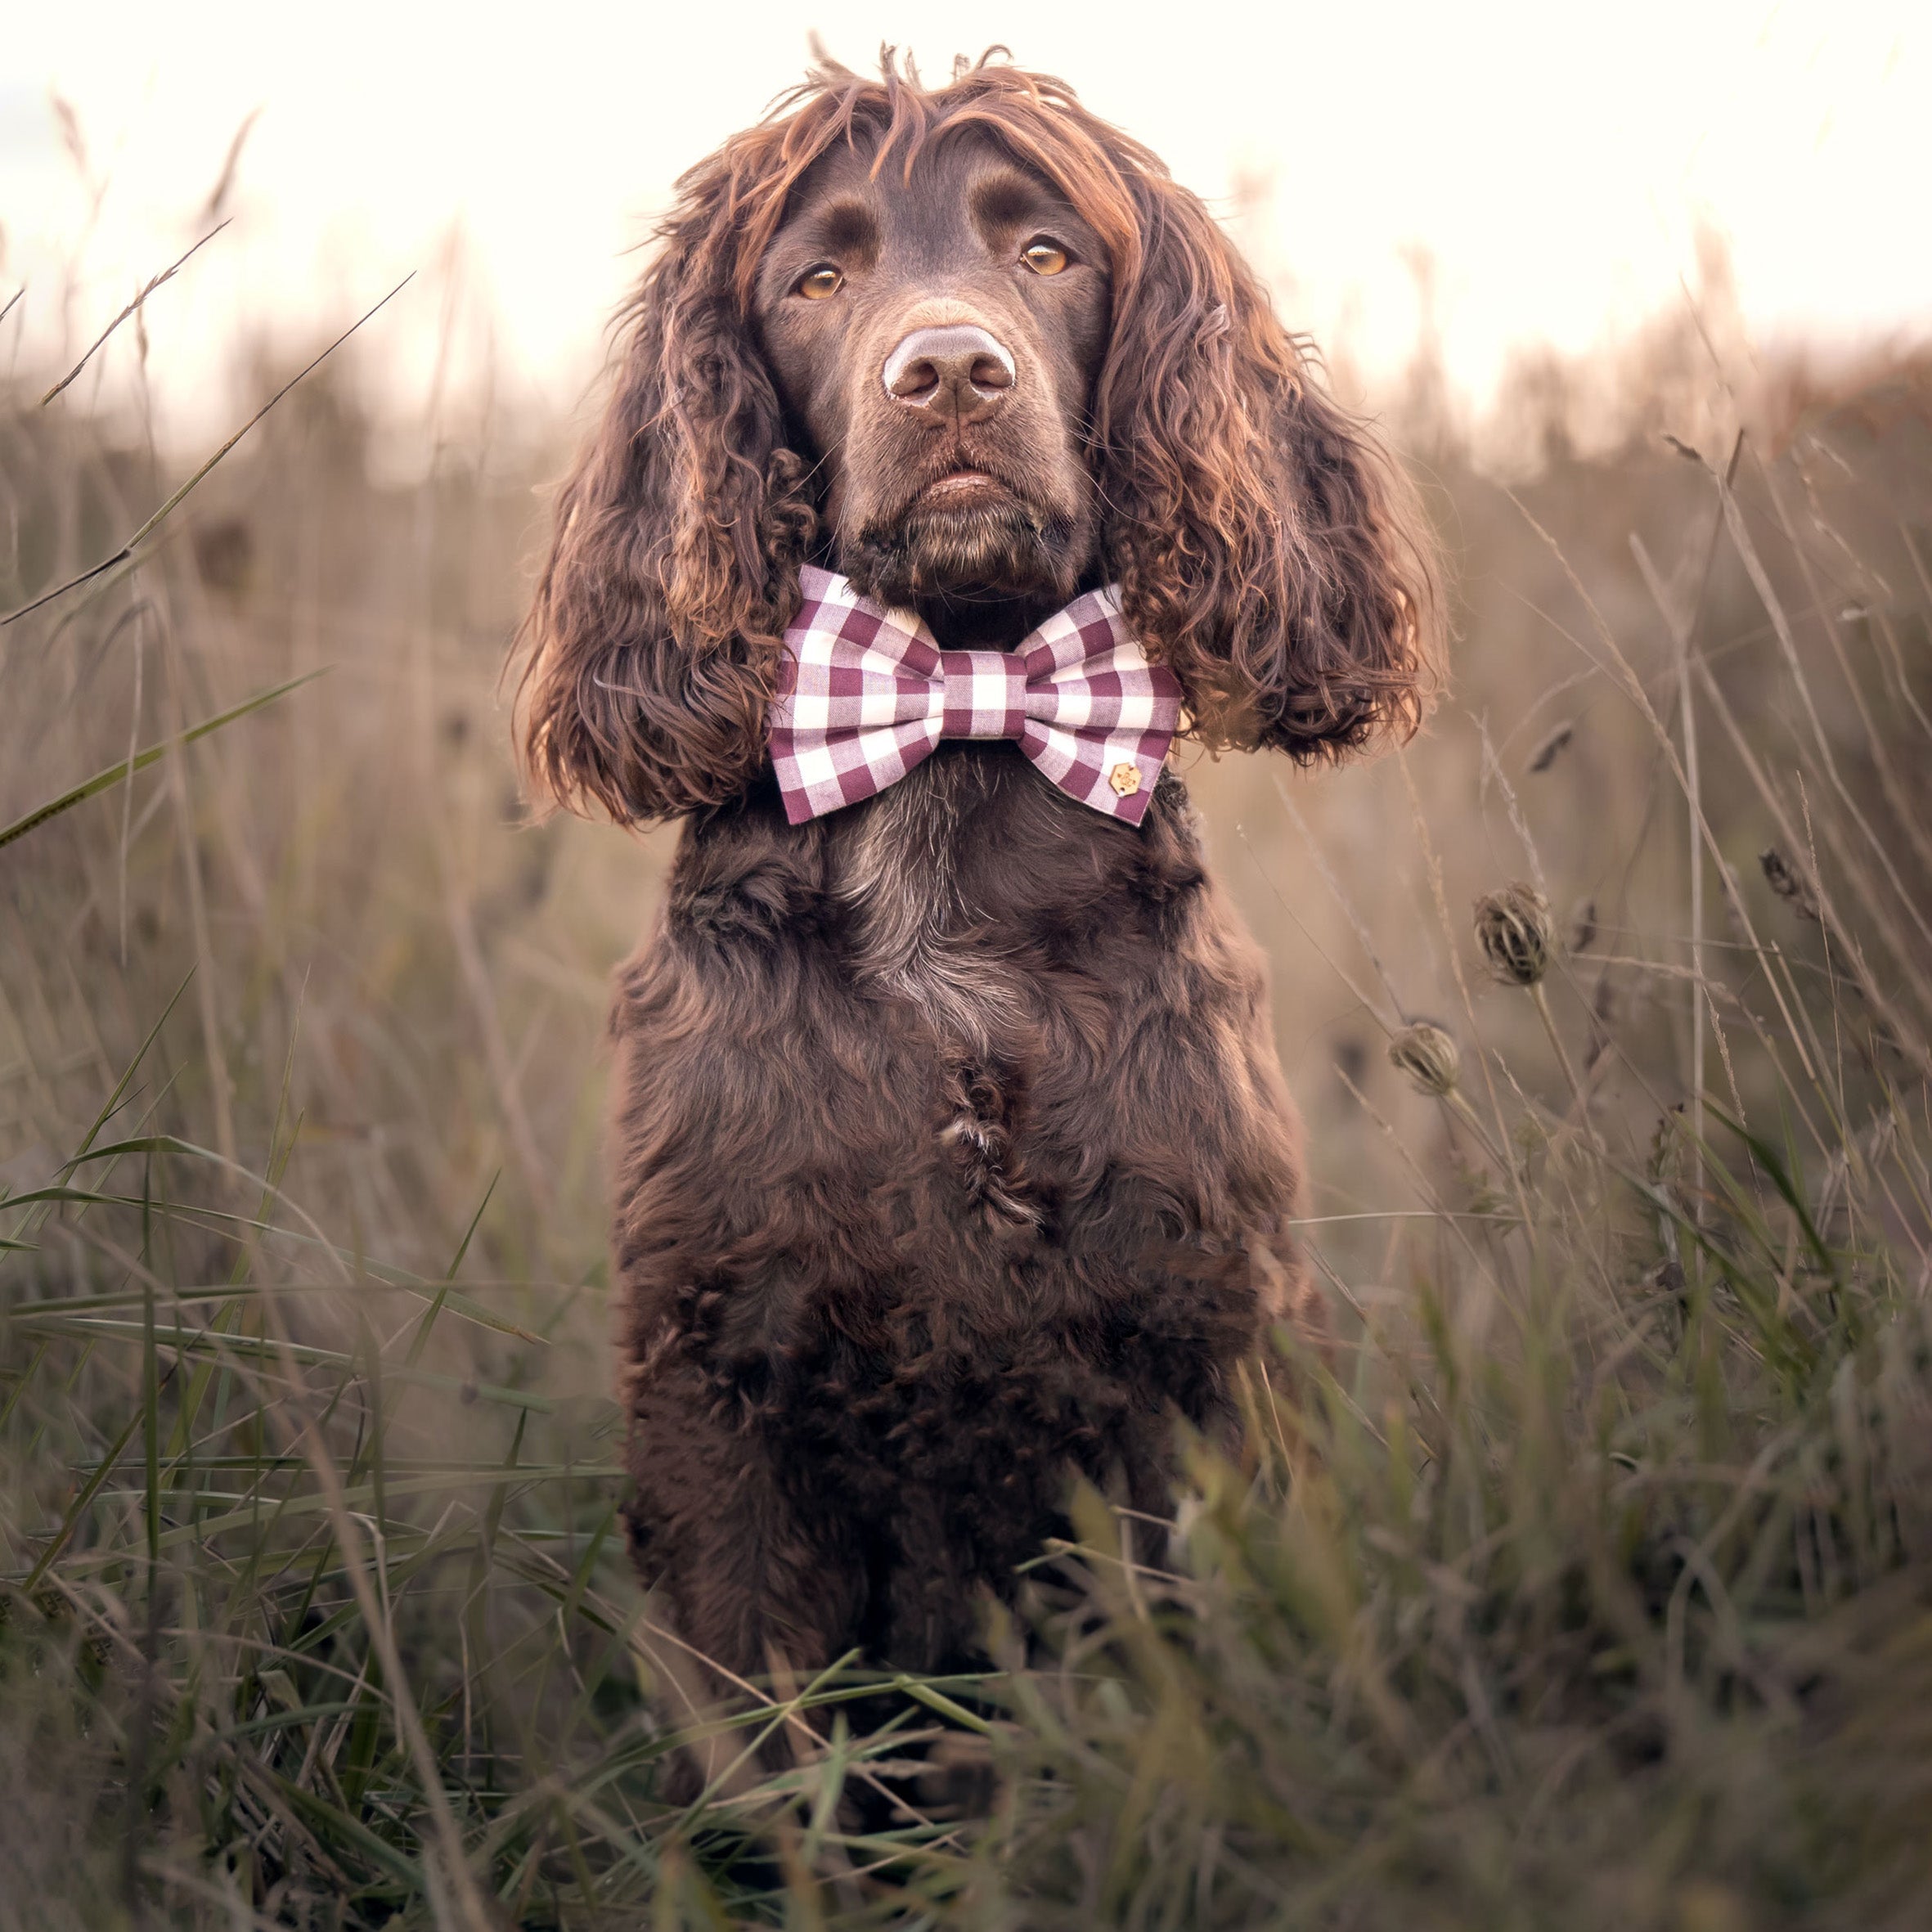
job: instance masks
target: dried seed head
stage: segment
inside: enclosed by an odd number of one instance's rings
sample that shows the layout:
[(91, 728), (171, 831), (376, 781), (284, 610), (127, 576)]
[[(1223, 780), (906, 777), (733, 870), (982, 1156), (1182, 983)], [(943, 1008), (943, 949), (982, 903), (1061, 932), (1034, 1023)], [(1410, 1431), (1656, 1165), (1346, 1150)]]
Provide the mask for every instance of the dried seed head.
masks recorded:
[(1572, 910), (1570, 931), (1567, 940), (1567, 950), (1573, 955), (1585, 953), (1594, 942), (1597, 936), (1597, 915), (1594, 899), (1584, 898), (1579, 901)]
[(1481, 897), (1476, 904), (1474, 919), (1476, 936), (1489, 969), (1503, 982), (1527, 987), (1536, 986), (1545, 976), (1552, 962), (1555, 943), (1554, 930), (1548, 901), (1531, 886), (1518, 882)]
[(1799, 916), (1815, 922), (1820, 919), (1819, 906), (1815, 892), (1803, 874), (1790, 864), (1776, 847), (1769, 847), (1760, 854), (1760, 865), (1768, 883), (1777, 895), (1788, 902)]
[(1533, 752), (1525, 769), (1531, 774), (1540, 774), (1547, 771), (1570, 742), (1575, 728), (1574, 720), (1561, 723), (1543, 739)]
[(1669, 1188), (1679, 1179), (1684, 1163), (1686, 1126), (1684, 1103), (1675, 1103), (1660, 1117), (1653, 1132), (1647, 1165), (1647, 1177), (1658, 1186)]
[(1459, 1078), (1459, 1051), (1453, 1037), (1442, 1028), (1427, 1022), (1419, 1022), (1401, 1029), (1391, 1038), (1387, 1049), (1390, 1063), (1410, 1080), (1421, 1093), (1445, 1097), (1455, 1090)]

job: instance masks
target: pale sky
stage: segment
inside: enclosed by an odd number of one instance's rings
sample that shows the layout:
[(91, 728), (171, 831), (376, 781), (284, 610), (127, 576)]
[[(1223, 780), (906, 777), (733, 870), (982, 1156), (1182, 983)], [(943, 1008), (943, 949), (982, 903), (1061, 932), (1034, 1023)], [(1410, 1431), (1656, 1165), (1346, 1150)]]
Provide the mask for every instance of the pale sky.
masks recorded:
[[(423, 407), (447, 317), (458, 344), (445, 384), (460, 392), (490, 353), (502, 393), (573, 405), (596, 363), (601, 326), (636, 266), (627, 254), (678, 173), (799, 74), (812, 27), (850, 65), (866, 64), (882, 39), (911, 47), (930, 76), (991, 41), (1072, 82), (1090, 106), (1161, 151), (1179, 177), (1225, 209), (1242, 181), (1270, 181), (1272, 195), (1242, 229), (1292, 321), (1346, 344), (1371, 375), (1400, 366), (1418, 327), (1410, 255), (1418, 244), (1436, 258), (1445, 353), (1453, 380), (1479, 407), (1514, 348), (1539, 342), (1582, 351), (1676, 299), (1701, 224), (1728, 240), (1746, 321), (1759, 339), (1932, 335), (1932, 7), (1806, 0), (1624, 0), (1622, 4), (1279, 5), (925, 0), (604, 5), (566, 0), (520, 9), (344, 2), (326, 8), (90, 0), (63, 7), (13, 6), (0, 48), (0, 304), (24, 283), (27, 296), (0, 328), (0, 370), (83, 347), (142, 281), (186, 247), (236, 125), (261, 110), (242, 159), (233, 225), (149, 304), (155, 385), (167, 427), (192, 435), (226, 421), (238, 398), (228, 352), (244, 326), (313, 344), (414, 267), (425, 272), (372, 328), (358, 371), (403, 407)], [(50, 101), (73, 104), (103, 196), (93, 218)], [(110, 390), (132, 380), (132, 330), (102, 359)]]

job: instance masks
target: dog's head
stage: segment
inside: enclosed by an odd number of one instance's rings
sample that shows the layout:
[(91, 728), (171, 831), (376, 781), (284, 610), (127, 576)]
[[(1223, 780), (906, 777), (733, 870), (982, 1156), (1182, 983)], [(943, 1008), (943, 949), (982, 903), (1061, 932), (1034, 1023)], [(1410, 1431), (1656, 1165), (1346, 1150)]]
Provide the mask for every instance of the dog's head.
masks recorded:
[(1004, 613), (1013, 636), (1088, 585), (1117, 581), (1130, 627), (1184, 685), (1192, 735), (1211, 746), (1274, 746), (1300, 759), (1337, 755), (1418, 721), (1435, 671), (1440, 620), (1430, 545), (1405, 482), (1368, 432), (1332, 404), (1207, 211), (1143, 147), (1089, 115), (1062, 83), (984, 61), (937, 90), (887, 66), (877, 83), (831, 66), (687, 174), (624, 323), (616, 393), (561, 492), (554, 540), (525, 630), (519, 736), (532, 780), (557, 800), (638, 823), (735, 797), (763, 764), (765, 712), (802, 561), (815, 555), (879, 600), (940, 612)]

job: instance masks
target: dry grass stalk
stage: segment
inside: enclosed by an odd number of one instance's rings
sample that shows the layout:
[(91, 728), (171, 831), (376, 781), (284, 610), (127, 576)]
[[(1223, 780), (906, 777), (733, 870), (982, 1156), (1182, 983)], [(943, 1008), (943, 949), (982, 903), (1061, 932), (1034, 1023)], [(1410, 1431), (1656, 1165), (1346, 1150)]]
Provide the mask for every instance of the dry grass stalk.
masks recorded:
[[(573, 827), (519, 831), (489, 702), (540, 454), (463, 443), (438, 410), (433, 474), (405, 490), (369, 480), (366, 422), (335, 386), (296, 389), (195, 502), (247, 538), (150, 546), (6, 632), (0, 665), (0, 1932), (127, 1925), (1305, 1925), (1543, 1922), (1593, 1932), (1712, 1923), (1912, 1925), (1931, 1877), (1915, 1782), (1931, 1683), (1908, 1639), (1927, 1583), (1932, 1170), (1925, 1142), (1929, 976), (1914, 968), (1925, 855), (1890, 827), (1923, 719), (1906, 700), (1932, 602), (1896, 532), (1918, 497), (1840, 519), (1898, 595), (1862, 624), (1819, 631), (1790, 526), (1737, 486), (1787, 637), (1741, 557), (1719, 544), (1696, 596), (1600, 534), (1719, 517), (1711, 477), (1631, 455), (1525, 484), (1548, 541), (1489, 516), (1494, 491), (1446, 445), (1437, 465), (1474, 544), (1471, 623), (1458, 714), (1391, 762), (1280, 797), (1265, 767), (1233, 761), (1193, 775), (1206, 830), (1253, 857), (1222, 870), (1271, 944), (1282, 1051), (1310, 1124), (1310, 1199), (1293, 1233), (1337, 1303), (1337, 1355), (1243, 1377), (1236, 1440), (1189, 1444), (1174, 1525), (1134, 1524), (1094, 1494), (991, 1642), (1000, 1669), (883, 1682), (857, 1668), (740, 1686), (740, 1709), (680, 1704), (679, 1644), (636, 1591), (622, 1543), (617, 1410), (604, 1392), (597, 1060), (601, 978), (646, 913), (667, 851)], [(25, 608), (109, 547), (124, 502), (179, 501), (77, 409), (40, 412), (34, 389), (0, 398), (0, 593)], [(903, 1768), (955, 1737), (986, 1741), (996, 1790), (984, 1818), (945, 1816)], [(1768, 946), (1721, 856), (1773, 841), (1808, 919)], [(1478, 999), (1452, 917), (1519, 845), (1539, 880), (1495, 896), (1484, 952), (1512, 993)], [(1831, 784), (1790, 789), (1777, 703), (1799, 703), (1800, 771), (1826, 769), (1786, 654), (1797, 653), (1832, 762), (1891, 868)], [(1589, 721), (1517, 798), (1501, 775), (1556, 702)], [(1570, 994), (1550, 902), (1588, 898), (1595, 985)], [(1726, 1070), (1701, 1126), (1676, 1100), (1705, 1087), (1680, 982)], [(680, 1737), (709, 1753), (713, 1788), (674, 1803), (665, 1773)], [(1648, 608), (1660, 608), (1670, 648), (1635, 654), (1600, 615)], [(1728, 909), (1684, 908), (1684, 829)], [(1548, 658), (1560, 625), (1596, 640), (1580, 684)], [(1573, 1083), (1557, 1021), (1592, 1028), (1587, 1089)], [(1881, 678), (1895, 712), (1828, 695), (1844, 675)], [(804, 1746), (785, 1776), (757, 1768), (756, 1742), (788, 1732)]]

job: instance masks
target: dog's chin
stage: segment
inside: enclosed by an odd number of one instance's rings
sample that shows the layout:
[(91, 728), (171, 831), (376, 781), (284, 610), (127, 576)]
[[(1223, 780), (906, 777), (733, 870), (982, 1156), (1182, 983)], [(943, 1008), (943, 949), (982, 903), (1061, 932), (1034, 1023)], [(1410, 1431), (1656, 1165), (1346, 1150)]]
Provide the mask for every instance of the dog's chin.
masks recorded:
[(841, 567), (860, 593), (886, 605), (907, 606), (936, 599), (1033, 601), (1070, 599), (1093, 545), (1092, 533), (1079, 515), (1045, 513), (1005, 492), (976, 492), (967, 501), (932, 500), (931, 492), (893, 519), (872, 523), (839, 547)]

